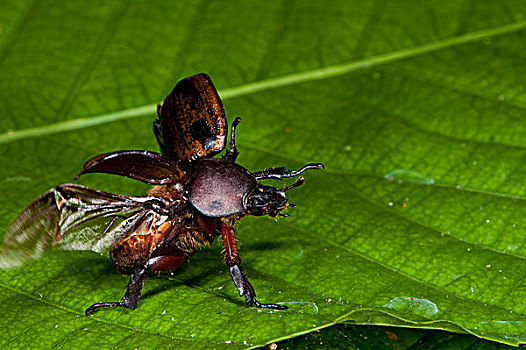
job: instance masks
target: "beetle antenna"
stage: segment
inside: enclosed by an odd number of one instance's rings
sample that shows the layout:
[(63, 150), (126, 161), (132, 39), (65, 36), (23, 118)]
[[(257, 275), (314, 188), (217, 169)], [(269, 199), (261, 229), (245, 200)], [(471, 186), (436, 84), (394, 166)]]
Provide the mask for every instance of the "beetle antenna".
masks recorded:
[(290, 215), (288, 214), (278, 213), (279, 216), (286, 217), (290, 217)]
[(302, 185), (305, 181), (304, 177), (300, 177), (295, 183), (287, 187), (283, 188), (284, 193), (285, 192), (291, 189)]

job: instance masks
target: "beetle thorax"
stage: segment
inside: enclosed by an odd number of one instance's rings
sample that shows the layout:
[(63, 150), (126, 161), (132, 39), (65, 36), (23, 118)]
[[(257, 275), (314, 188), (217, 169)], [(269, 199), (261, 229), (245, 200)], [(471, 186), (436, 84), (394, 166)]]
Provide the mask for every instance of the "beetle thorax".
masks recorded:
[(189, 199), (192, 204), (198, 211), (207, 216), (214, 217), (223, 217), (238, 213), (245, 212), (245, 202), (248, 194), (252, 192), (258, 186), (258, 182), (251, 173), (240, 165), (220, 159), (210, 158), (196, 160), (190, 184), (189, 185)]

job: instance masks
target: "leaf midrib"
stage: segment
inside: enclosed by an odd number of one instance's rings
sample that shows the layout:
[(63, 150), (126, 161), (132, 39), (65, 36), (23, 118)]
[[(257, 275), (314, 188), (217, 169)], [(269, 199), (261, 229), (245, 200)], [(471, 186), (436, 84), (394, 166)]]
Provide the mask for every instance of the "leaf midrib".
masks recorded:
[[(351, 72), (421, 55), (451, 47), (479, 41), (488, 38), (519, 31), (526, 29), (526, 20), (515, 23), (465, 34), (414, 47), (394, 51), (360, 60), (349, 61), (344, 63), (287, 75), (265, 80), (258, 81), (231, 88), (227, 88), (219, 91), (222, 99), (233, 98), (267, 90), (323, 79), (340, 76)], [(28, 138), (44, 136), (72, 130), (76, 130), (120, 120), (145, 116), (154, 114), (156, 103), (86, 118), (78, 118), (37, 127), (17, 130), (10, 130), (0, 135), (0, 144), (5, 144)]]

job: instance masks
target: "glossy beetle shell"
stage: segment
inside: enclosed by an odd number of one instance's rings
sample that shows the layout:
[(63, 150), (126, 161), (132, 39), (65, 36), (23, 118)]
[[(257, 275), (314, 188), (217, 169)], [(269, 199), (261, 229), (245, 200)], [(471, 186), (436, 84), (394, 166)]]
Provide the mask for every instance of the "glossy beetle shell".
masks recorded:
[(241, 212), (245, 209), (246, 196), (259, 184), (251, 173), (240, 165), (219, 159), (210, 158), (208, 159), (201, 159), (196, 162), (192, 177), (192, 181), (189, 186), (189, 200), (196, 209), (203, 214), (210, 217), (222, 217)]
[(163, 102), (162, 106), (158, 108), (159, 119), (154, 122), (154, 131), (164, 156), (186, 162), (205, 157), (211, 157), (220, 152), (224, 149), (227, 131), (227, 124), (222, 102), (211, 80), (207, 74), (202, 73), (181, 80)]

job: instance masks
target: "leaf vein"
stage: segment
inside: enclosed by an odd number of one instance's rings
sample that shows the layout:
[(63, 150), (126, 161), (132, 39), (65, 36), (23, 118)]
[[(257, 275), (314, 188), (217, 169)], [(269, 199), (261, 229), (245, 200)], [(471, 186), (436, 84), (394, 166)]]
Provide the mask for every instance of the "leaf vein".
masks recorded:
[[(360, 60), (351, 61), (340, 64), (259, 81), (230, 88), (220, 91), (220, 95), (225, 99), (246, 95), (266, 90), (339, 76), (352, 72), (437, 51), (451, 47), (474, 42), (493, 37), (520, 31), (526, 29), (526, 20), (507, 25), (496, 27), (449, 38), (431, 43), (390, 52)], [(67, 121), (63, 121), (39, 127), (10, 131), (0, 135), (0, 144), (8, 143), (27, 138), (48, 135), (66, 131), (79, 129), (124, 119), (147, 116), (155, 112), (155, 104), (142, 106), (88, 118), (80, 118)], [(66, 113), (68, 108), (64, 106), (60, 115)], [(69, 97), (70, 102), (63, 106), (70, 105), (73, 97)], [(94, 57), (88, 61), (92, 66)], [(81, 76), (85, 78), (85, 73)]]
[[(30, 299), (32, 299), (58, 309), (77, 315), (79, 314), (78, 312), (62, 305), (54, 303), (50, 301), (41, 299), (31, 294), (8, 285), (2, 284), (0, 287), (6, 289), (10, 291), (24, 296)], [(114, 325), (130, 331), (139, 332), (147, 334), (154, 336), (161, 336), (170, 339), (174, 339), (186, 341), (195, 341), (195, 338), (190, 339), (179, 337), (174, 337), (170, 336), (160, 333), (156, 332), (152, 332), (144, 329), (135, 329), (131, 325), (127, 325), (112, 321), (111, 320), (111, 325)], [(94, 321), (99, 322), (106, 324), (106, 325), (110, 323), (96, 317), (90, 316)]]

